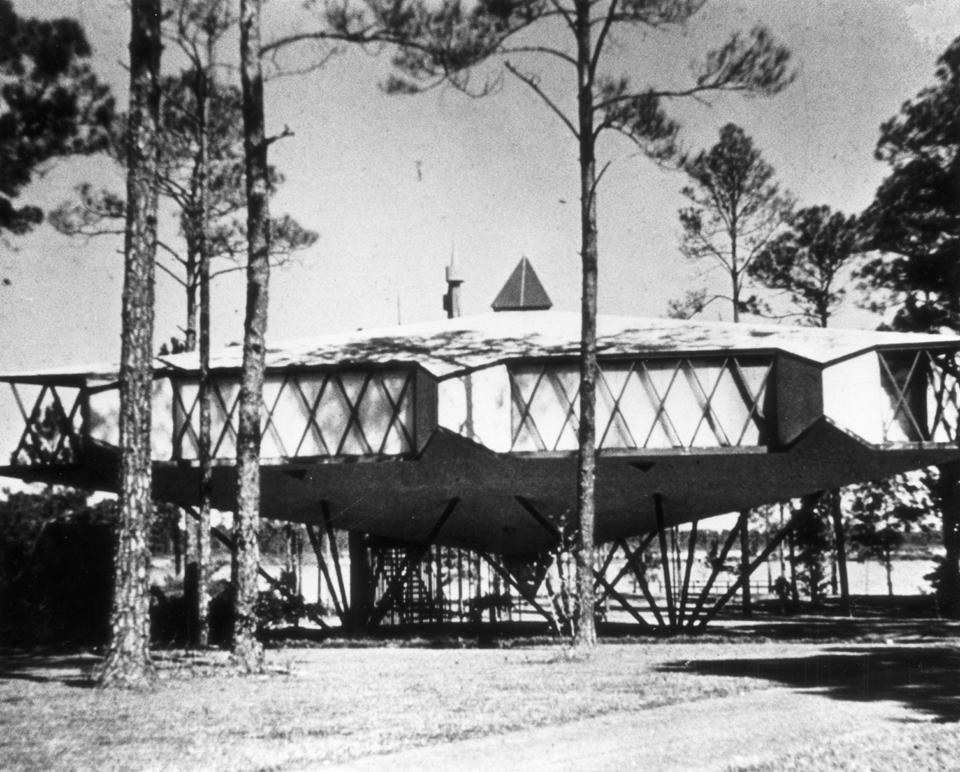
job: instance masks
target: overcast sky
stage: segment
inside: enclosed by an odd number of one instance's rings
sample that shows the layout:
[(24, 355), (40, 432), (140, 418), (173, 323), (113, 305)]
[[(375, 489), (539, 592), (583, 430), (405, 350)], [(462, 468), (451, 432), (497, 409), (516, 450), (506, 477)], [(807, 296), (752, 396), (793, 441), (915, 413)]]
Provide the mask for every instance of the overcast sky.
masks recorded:
[[(287, 124), (295, 135), (271, 146), (271, 160), (288, 179), (272, 203), (273, 214), (288, 213), (321, 235), (317, 245), (272, 277), (269, 337), (273, 341), (347, 329), (442, 317), (443, 269), (454, 248), (465, 275), (463, 313), (484, 313), (520, 257), (528, 256), (558, 309), (576, 310), (580, 299), (577, 148), (562, 125), (525, 86), (506, 75), (498, 92), (476, 100), (446, 88), (413, 97), (384, 95), (377, 86), (387, 72), (387, 57), (352, 51), (333, 58), (320, 71), (270, 82), (267, 92), (268, 125), (275, 132)], [(694, 151), (714, 143), (720, 126), (731, 120), (743, 126), (802, 206), (825, 203), (853, 214), (866, 206), (887, 169), (872, 158), (880, 124), (932, 79), (936, 59), (960, 28), (960, 5), (952, 0), (715, 0), (685, 32), (638, 37), (622, 31), (613, 38), (605, 73), (630, 76), (640, 85), (684, 81), (691, 63), (732, 30), (764, 22), (793, 52), (800, 77), (786, 92), (772, 99), (715, 98), (710, 105), (676, 104), (672, 113), (683, 122), (682, 142)], [(0, 371), (118, 359), (122, 267), (117, 238), (84, 243), (62, 237), (45, 225), (0, 253), (0, 273), (12, 282), (0, 288)], [(660, 171), (621, 141), (601, 141), (600, 160), (613, 162), (600, 189), (600, 313), (662, 316), (669, 300), (706, 281), (678, 252), (681, 174)], [(95, 51), (94, 64), (124, 101), (128, 13), (122, 0), (14, 0), (21, 15), (73, 15), (82, 20)], [(73, 184), (85, 178), (122, 187), (122, 173), (102, 158), (55, 163), (20, 199), (49, 206), (69, 196)], [(241, 338), (243, 289), (238, 276), (214, 285), (214, 345)], [(166, 277), (158, 276), (157, 341), (178, 333), (184, 315), (182, 290)], [(533, 59), (522, 61), (567, 108), (574, 97), (570, 74)], [(299, 1), (273, 0), (268, 35), (297, 29)], [(867, 326), (876, 322), (859, 313), (844, 315), (846, 323)], [(291, 52), (284, 63), (293, 66), (305, 62), (308, 52)]]

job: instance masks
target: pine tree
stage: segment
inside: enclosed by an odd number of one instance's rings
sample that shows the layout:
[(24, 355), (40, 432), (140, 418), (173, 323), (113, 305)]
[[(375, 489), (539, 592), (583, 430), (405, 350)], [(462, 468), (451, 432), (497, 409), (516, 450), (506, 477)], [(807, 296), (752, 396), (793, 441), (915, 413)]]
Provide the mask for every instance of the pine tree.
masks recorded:
[(716, 299), (730, 302), (733, 322), (739, 321), (741, 312), (757, 310), (743, 295), (754, 262), (790, 214), (792, 203), (790, 196), (782, 193), (774, 178), (774, 171), (740, 126), (730, 123), (721, 128), (718, 143), (685, 163), (683, 167), (690, 181), (681, 192), (692, 204), (678, 212), (683, 231), (680, 251), (690, 260), (706, 262), (722, 271), (730, 287), (729, 295), (701, 296), (695, 310), (699, 312)]
[[(936, 83), (920, 91), (914, 99), (904, 102), (899, 113), (882, 124), (875, 156), (891, 165), (891, 172), (878, 188), (873, 202), (863, 214), (866, 246), (879, 252), (860, 272), (866, 284), (875, 291), (873, 308), (896, 308), (893, 327), (906, 330), (936, 330), (944, 326), (960, 331), (960, 198), (957, 194), (957, 181), (960, 177), (960, 38), (955, 39), (940, 58), (935, 73)], [(960, 619), (960, 463), (941, 465), (937, 489), (941, 505), (945, 554), (938, 581), (938, 594), (943, 614)], [(953, 429), (960, 437), (960, 426)]]
[[(823, 205), (803, 208), (789, 216), (785, 229), (763, 247), (747, 268), (748, 275), (757, 283), (778, 292), (788, 303), (787, 311), (777, 316), (792, 318), (801, 324), (826, 328), (834, 312), (845, 296), (844, 280), (862, 251), (861, 225), (855, 216), (847, 216)], [(829, 515), (833, 520), (834, 549), (840, 582), (841, 603), (846, 614), (851, 610), (846, 561), (844, 525), (840, 491), (834, 491), (824, 495), (829, 497)], [(762, 303), (752, 296), (747, 304), (758, 308)], [(812, 543), (827, 548), (828, 540), (819, 538)]]
[(822, 205), (802, 208), (789, 216), (782, 231), (765, 246), (747, 268), (748, 275), (757, 283), (778, 293), (789, 304), (786, 313), (776, 315), (782, 318), (793, 318), (800, 324), (825, 328), (846, 295), (845, 280), (855, 261), (862, 253), (860, 226), (858, 219)]
[(243, 100), (244, 149), (246, 177), (248, 259), (247, 268), (247, 301), (245, 321), (237, 445), (238, 494), (234, 531), (234, 621), (232, 651), (238, 667), (247, 672), (259, 672), (263, 665), (262, 647), (257, 639), (256, 605), (259, 557), (257, 535), (259, 524), (260, 484), (259, 454), (260, 448), (260, 422), (265, 366), (265, 340), (268, 306), (270, 236), (269, 217), (269, 171), (267, 163), (268, 140), (265, 133), (260, 34), (261, 0), (240, 0), (240, 60)]
[(65, 18), (46, 20), (18, 17), (10, 0), (0, 0), (0, 100), (3, 104), (0, 119), (0, 234), (23, 234), (43, 220), (43, 211), (35, 205), (18, 205), (15, 200), (31, 180), (37, 167), (55, 156), (99, 152), (107, 145), (114, 113), (114, 101), (107, 86), (100, 82), (87, 63), (91, 50), (83, 29), (76, 20)]
[(101, 686), (139, 687), (151, 683), (155, 676), (150, 656), (148, 576), (150, 555), (146, 539), (152, 513), (151, 422), (154, 303), (154, 262), (156, 243), (157, 181), (157, 132), (160, 94), (158, 82), (161, 49), (159, 0), (135, 0), (131, 5), (130, 67), (130, 105), (128, 126), (128, 171), (120, 385), (120, 511), (115, 558), (115, 583), (109, 648), (97, 676)]
[[(576, 511), (572, 526), (579, 613), (574, 643), (587, 649), (595, 645), (594, 592), (594, 540), (596, 456), (596, 385), (598, 373), (596, 332), (599, 259), (597, 216), (598, 188), (606, 166), (598, 167), (596, 147), (599, 134), (610, 129), (633, 141), (644, 154), (660, 162), (676, 155), (675, 138), (680, 126), (669, 117), (664, 106), (667, 100), (724, 91), (776, 94), (791, 81), (788, 51), (775, 43), (769, 32), (763, 27), (732, 35), (724, 45), (708, 53), (687, 88), (669, 89), (636, 86), (629, 78), (605, 75), (601, 68), (612, 37), (617, 29), (678, 30), (701, 10), (706, 0), (658, 0), (629, 3), (612, 0), (603, 5), (584, 0), (545, 2), (541, 0), (486, 0), (469, 4), (453, 0), (436, 8), (426, 3), (372, 2), (373, 18), (395, 30), (393, 38), (405, 43), (393, 60), (405, 77), (391, 81), (395, 90), (410, 92), (446, 78), (468, 90), (471, 67), (492, 57), (502, 57), (506, 71), (532, 90), (567, 129), (579, 148), (580, 250), (582, 280), (579, 413)], [(563, 62), (571, 79), (567, 95), (550, 95), (538, 75), (515, 62), (527, 57)], [(361, 29), (368, 17), (345, 14), (336, 18), (345, 32)], [(564, 42), (551, 33), (554, 21), (567, 33)], [(575, 96), (576, 111), (565, 112), (566, 96)]]

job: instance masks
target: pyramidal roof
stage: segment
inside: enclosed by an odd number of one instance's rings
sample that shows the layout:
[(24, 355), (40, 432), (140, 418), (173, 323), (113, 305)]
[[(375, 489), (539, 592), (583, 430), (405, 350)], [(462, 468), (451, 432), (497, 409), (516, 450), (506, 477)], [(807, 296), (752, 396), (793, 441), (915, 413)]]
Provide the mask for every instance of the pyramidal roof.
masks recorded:
[(493, 311), (519, 311), (546, 310), (552, 308), (552, 302), (529, 261), (523, 256), (492, 304)]

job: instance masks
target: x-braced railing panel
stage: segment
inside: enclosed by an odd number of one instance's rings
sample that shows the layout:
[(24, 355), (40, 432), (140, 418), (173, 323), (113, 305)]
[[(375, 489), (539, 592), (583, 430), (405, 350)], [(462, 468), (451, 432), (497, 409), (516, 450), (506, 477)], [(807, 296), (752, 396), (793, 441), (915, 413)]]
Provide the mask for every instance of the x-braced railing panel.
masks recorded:
[[(415, 409), (415, 375), (413, 369), (398, 370), (289, 372), (269, 374), (264, 387), (264, 407), (262, 423), (261, 456), (266, 459), (281, 458), (373, 455), (378, 456), (402, 455), (416, 448)], [(212, 454), (214, 458), (233, 458), (235, 454), (240, 384), (235, 376), (214, 377), (211, 384), (212, 420)], [(174, 458), (195, 459), (198, 454), (198, 390), (195, 382), (187, 380), (174, 381)]]
[[(772, 363), (772, 357), (727, 357), (601, 361), (597, 390), (597, 426), (600, 448), (651, 449), (758, 446), (766, 443), (768, 435), (765, 406)], [(577, 447), (579, 375), (573, 364), (537, 363), (510, 367), (512, 411), (512, 451), (546, 451), (571, 450)]]
[(10, 466), (59, 466), (76, 464), (79, 460), (84, 432), (85, 411), (83, 390), (77, 386), (50, 383), (34, 384), (7, 382), (8, 394), (22, 423), (19, 432), (19, 437), (8, 458)]
[(882, 352), (878, 354), (882, 386), (888, 398), (888, 402), (882, 425), (882, 442), (953, 442), (957, 440), (960, 414), (960, 401), (957, 353), (952, 351), (922, 350)]

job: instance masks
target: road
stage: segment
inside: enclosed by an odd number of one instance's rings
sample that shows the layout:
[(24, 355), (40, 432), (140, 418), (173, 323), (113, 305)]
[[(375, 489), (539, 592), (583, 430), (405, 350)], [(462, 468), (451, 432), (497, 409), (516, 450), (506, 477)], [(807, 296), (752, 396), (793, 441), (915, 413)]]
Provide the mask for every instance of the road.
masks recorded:
[[(724, 698), (713, 698), (628, 713), (619, 713), (577, 722), (407, 750), (390, 754), (369, 756), (335, 768), (360, 772), (367, 770), (572, 770), (598, 772), (629, 769), (668, 771), (723, 770), (740, 765), (774, 760), (779, 756), (824, 741), (876, 733), (882, 726), (923, 719), (915, 712), (893, 701), (842, 701), (817, 692), (801, 692), (786, 688), (769, 688)], [(790, 706), (788, 720), (783, 720), (785, 704)]]

